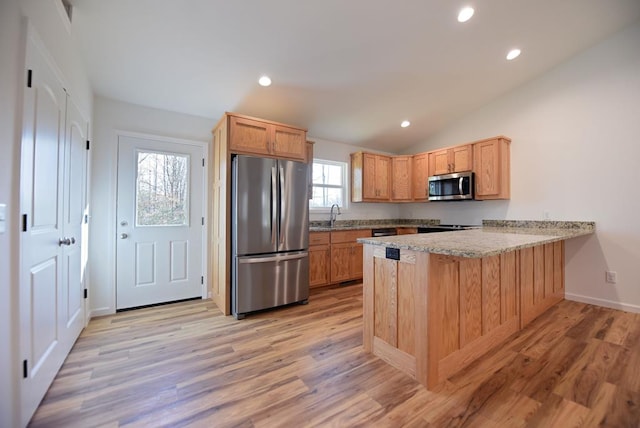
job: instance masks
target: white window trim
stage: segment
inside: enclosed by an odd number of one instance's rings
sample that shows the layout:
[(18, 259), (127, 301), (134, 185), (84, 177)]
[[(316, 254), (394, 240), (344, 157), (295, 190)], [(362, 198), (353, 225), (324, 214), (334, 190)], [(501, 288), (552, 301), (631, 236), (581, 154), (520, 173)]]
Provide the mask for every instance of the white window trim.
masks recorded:
[[(349, 164), (346, 162), (322, 159), (318, 158), (314, 158), (312, 162), (319, 162), (332, 165), (339, 166), (343, 169), (343, 186), (329, 185), (325, 187), (341, 188), (341, 186), (344, 190), (344, 197), (343, 206), (339, 206), (342, 213), (348, 211), (350, 198), (349, 171)], [(330, 213), (331, 209), (330, 207), (310, 207), (309, 210), (310, 213)]]

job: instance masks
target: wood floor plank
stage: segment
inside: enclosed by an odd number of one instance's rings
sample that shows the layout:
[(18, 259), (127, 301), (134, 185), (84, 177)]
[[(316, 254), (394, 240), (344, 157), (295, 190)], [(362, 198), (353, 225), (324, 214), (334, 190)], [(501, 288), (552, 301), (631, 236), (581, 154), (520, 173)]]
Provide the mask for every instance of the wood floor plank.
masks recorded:
[(355, 285), (314, 289), (308, 305), (297, 305), (252, 315), (241, 321), (225, 316), (209, 301), (190, 301), (126, 312), (94, 319), (82, 333), (29, 425), (36, 427), (147, 427), (151, 426), (192, 427), (309, 427), (322, 426), (429, 427), (464, 426), (493, 427), (589, 426), (640, 427), (640, 316), (563, 300), (494, 350), (443, 382), (435, 391), (429, 391), (410, 377), (362, 350), (362, 285)]

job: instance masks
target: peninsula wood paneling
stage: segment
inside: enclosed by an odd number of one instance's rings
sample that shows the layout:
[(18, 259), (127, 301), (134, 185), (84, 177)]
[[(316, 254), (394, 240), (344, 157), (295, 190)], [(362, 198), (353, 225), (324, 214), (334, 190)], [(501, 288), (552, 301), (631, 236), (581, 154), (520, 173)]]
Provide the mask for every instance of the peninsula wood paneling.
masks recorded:
[(483, 310), (482, 305), (482, 263), (481, 259), (470, 259), (460, 265), (460, 318), (460, 346), (463, 347), (482, 335), (483, 322), (482, 317)]
[(564, 293), (564, 252), (563, 241), (559, 241), (554, 243), (553, 242), (554, 254), (554, 294)]
[[(518, 284), (517, 280), (518, 276), (517, 255), (516, 251), (500, 254), (500, 264), (501, 308), (501, 324), (511, 319), (519, 316), (519, 305)], [(559, 266), (560, 270), (563, 267)]]
[(398, 344), (398, 348), (403, 351), (411, 355), (415, 355), (415, 337), (416, 333), (415, 320), (416, 315), (415, 306), (416, 297), (414, 280), (415, 274), (415, 264), (411, 263), (403, 262), (397, 264), (398, 277), (397, 284), (402, 284), (402, 286), (397, 286), (398, 316), (397, 330)]
[(374, 308), (375, 312), (374, 325), (374, 336), (378, 337), (394, 347), (397, 347), (398, 313), (397, 288), (397, 267), (395, 261), (383, 258), (374, 258), (374, 272), (375, 277), (374, 288)]
[(521, 326), (526, 325), (549, 308), (564, 298), (564, 244), (562, 240), (557, 242), (531, 248), (520, 250), (520, 294)]
[(482, 310), (483, 314), (482, 327), (482, 334), (487, 334), (500, 325), (501, 317), (501, 295), (500, 272), (500, 256), (494, 256), (482, 258)]

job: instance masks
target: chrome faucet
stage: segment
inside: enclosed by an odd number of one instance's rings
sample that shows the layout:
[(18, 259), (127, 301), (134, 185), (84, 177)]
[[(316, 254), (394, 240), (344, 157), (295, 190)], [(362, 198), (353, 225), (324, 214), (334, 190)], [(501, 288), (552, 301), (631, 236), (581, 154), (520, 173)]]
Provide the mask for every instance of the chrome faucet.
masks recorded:
[[(340, 209), (340, 208), (337, 204), (333, 204), (331, 207), (330, 216), (330, 227), (333, 227), (336, 220), (336, 216), (341, 214)], [(334, 208), (338, 209), (337, 210), (334, 214)]]

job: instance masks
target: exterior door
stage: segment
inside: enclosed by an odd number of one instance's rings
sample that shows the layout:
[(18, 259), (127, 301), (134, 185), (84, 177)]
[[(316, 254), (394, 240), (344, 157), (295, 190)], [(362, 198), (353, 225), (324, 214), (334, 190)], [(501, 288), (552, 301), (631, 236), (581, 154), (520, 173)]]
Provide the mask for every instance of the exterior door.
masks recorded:
[(69, 99), (60, 80), (30, 33), (26, 51), (27, 82), (24, 94), (23, 129), (21, 153), (20, 209), (22, 216), (22, 231), (20, 239), (20, 354), (22, 362), (21, 407), (21, 423), (26, 425), (46, 392), (84, 325), (84, 311), (81, 257), (82, 239), (80, 232), (85, 204), (86, 156), (85, 146), (87, 122)]
[(203, 210), (203, 168), (204, 150), (202, 146), (134, 137), (120, 136), (118, 140), (117, 211), (117, 261), (116, 309), (123, 309), (202, 296), (203, 284), (202, 251), (204, 223)]

